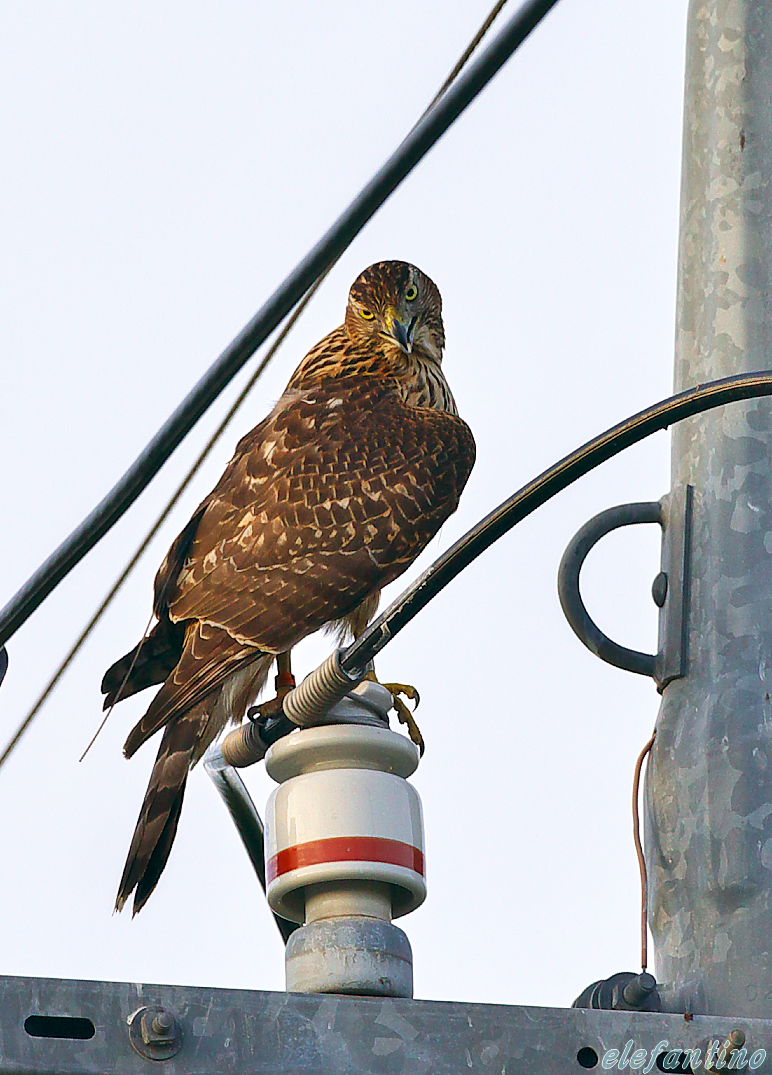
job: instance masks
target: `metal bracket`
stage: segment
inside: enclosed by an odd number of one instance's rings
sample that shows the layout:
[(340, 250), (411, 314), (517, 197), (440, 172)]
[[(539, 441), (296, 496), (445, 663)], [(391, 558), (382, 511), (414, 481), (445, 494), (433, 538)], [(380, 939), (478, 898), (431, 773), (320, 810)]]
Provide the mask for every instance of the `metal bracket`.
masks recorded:
[(660, 694), (671, 681), (686, 676), (688, 667), (687, 630), (690, 589), (690, 564), (692, 537), (693, 487), (687, 484), (673, 490), (662, 499), (663, 539), (660, 573), (654, 581), (651, 594), (660, 608), (657, 663), (655, 669), (655, 678)]
[[(494, 1072), (532, 1072), (536, 1075), (581, 1075), (581, 1071), (631, 1070), (686, 1071), (678, 1060), (697, 1047), (704, 1058), (711, 1043), (746, 1041), (746, 1058), (737, 1070), (772, 1075), (772, 1058), (766, 1056), (772, 1036), (772, 1021), (733, 1016), (678, 1015), (628, 1010), (564, 1009), (331, 995), (287, 993), (107, 982), (0, 977), (0, 1075), (167, 1075), (299, 1073), (306, 1075), (402, 1075), (411, 1073), (490, 1075)], [(134, 1023), (134, 1038), (127, 1034), (127, 1020)], [(640, 1048), (647, 1052), (647, 1062), (640, 1063)]]
[[(558, 590), (561, 606), (570, 626), (585, 646), (604, 661), (622, 669), (654, 678), (660, 693), (669, 682), (686, 674), (686, 629), (688, 576), (692, 505), (692, 487), (687, 485), (656, 502), (643, 502), (621, 505), (599, 513), (580, 529), (569, 544), (562, 558), (558, 574)], [(601, 538), (616, 528), (641, 523), (658, 523), (663, 531), (661, 569), (652, 586), (653, 599), (660, 609), (658, 654), (648, 654), (622, 646), (610, 639), (592, 620), (581, 597), (579, 582), (581, 569), (588, 554)]]

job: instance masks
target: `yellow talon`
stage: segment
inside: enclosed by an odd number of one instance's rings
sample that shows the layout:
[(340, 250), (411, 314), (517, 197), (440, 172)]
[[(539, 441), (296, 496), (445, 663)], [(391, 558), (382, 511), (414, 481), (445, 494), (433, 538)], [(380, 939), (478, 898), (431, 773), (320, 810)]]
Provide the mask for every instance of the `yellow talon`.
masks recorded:
[(367, 674), (366, 678), (383, 686), (392, 694), (394, 708), (397, 714), (399, 721), (407, 727), (411, 739), (419, 749), (421, 756), (423, 755), (425, 748), (424, 740), (413, 714), (401, 697), (401, 694), (414, 701), (417, 707), (420, 703), (420, 695), (417, 689), (412, 685), (400, 683), (381, 683), (374, 671)]
[(392, 694), (395, 698), (400, 695), (404, 695), (415, 702), (415, 709), (417, 709), (420, 703), (420, 695), (418, 690), (413, 685), (392, 682), (383, 684)]
[[(418, 748), (422, 757), (425, 749), (424, 739), (412, 713), (406, 704), (397, 694), (393, 693), (393, 698), (394, 708), (400, 722), (406, 725), (411, 739)], [(388, 689), (391, 685), (384, 684)]]

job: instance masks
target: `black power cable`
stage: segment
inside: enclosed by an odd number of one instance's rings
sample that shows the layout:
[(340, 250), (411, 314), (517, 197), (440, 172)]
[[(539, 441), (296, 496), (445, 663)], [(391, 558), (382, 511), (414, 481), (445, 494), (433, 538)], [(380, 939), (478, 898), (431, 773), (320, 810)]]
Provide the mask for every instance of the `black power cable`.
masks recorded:
[[(340, 666), (344, 673), (356, 677), (403, 627), (407, 624), (458, 575), (488, 548), (527, 516), (586, 473), (630, 446), (677, 422), (728, 403), (772, 394), (772, 372), (759, 371), (726, 378), (700, 385), (665, 399), (639, 412), (587, 442), (533, 479), (486, 516), (444, 553), (369, 626), (358, 640), (340, 654)], [(298, 727), (283, 714), (259, 726), (258, 736), (266, 746)]]
[(333, 225), (288, 276), (191, 391), (112, 490), (31, 577), (0, 613), (0, 647), (9, 639), (56, 586), (125, 513), (204, 412), (257, 349), (319, 277), (345, 249), (383, 203), (494, 76), (559, 0), (527, 0), (505, 25), (500, 33), (408, 134), (401, 144)]
[[(331, 270), (331, 265), (315, 282), (285, 321), (281, 330), (218, 426), (188, 470), (93, 614), (62, 659), (22, 720), (0, 756), (1, 769), (48, 700), (62, 678), (125, 584), (147, 549), (247, 398), (267, 367), (275, 357), (291, 331)], [(465, 67), (505, 5), (508, 0), (498, 0), (419, 119), (427, 114)], [(7, 656), (4, 649), (0, 648), (0, 683), (7, 664)]]

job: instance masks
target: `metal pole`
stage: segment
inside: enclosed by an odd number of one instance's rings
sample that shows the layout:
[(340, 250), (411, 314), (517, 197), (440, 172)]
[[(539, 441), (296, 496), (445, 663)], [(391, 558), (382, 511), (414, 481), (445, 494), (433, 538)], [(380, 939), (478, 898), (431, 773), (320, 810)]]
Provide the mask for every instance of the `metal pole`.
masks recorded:
[[(650, 921), (664, 1006), (676, 1011), (766, 1017), (772, 1016), (771, 903), (772, 877), (772, 635), (772, 411), (768, 400), (756, 399), (694, 417), (673, 429), (672, 474), (674, 496), (688, 483), (694, 488), (693, 535), (687, 597), (687, 675), (665, 687), (647, 783), (647, 856), (650, 867)], [(675, 381), (677, 389), (772, 364), (772, 128), (772, 5), (766, 0), (690, 0), (688, 32)]]

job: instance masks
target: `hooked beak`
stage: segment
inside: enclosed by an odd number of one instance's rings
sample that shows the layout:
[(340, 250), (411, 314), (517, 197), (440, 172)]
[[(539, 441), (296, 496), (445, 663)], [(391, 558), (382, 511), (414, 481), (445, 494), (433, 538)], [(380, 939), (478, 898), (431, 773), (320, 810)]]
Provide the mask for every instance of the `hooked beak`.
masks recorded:
[(415, 327), (417, 321), (417, 317), (413, 317), (407, 325), (398, 319), (393, 317), (391, 324), (391, 332), (394, 338), (405, 353), (409, 355), (412, 353)]

